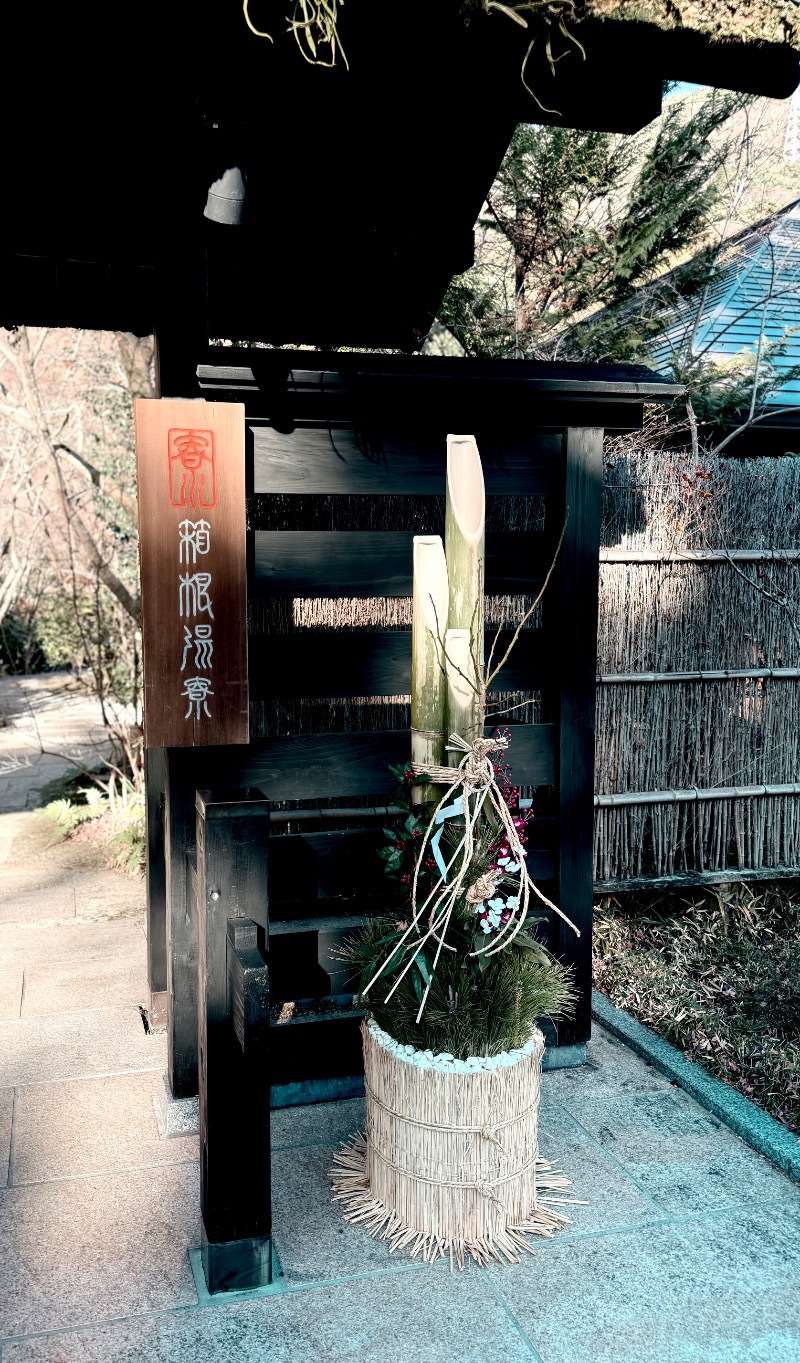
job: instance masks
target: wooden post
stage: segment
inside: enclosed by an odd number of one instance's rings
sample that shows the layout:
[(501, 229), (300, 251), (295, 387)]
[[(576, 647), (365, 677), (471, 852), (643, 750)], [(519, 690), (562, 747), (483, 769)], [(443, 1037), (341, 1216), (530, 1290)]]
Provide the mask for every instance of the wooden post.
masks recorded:
[(586, 1043), (591, 1031), (591, 948), (593, 887), (594, 751), (595, 690), (603, 429), (593, 428), (568, 428), (565, 433), (565, 498), (567, 521), (557, 588), (551, 608), (560, 620), (561, 668), (559, 742), (557, 756), (559, 796), (558, 883), (556, 900), (581, 931), (580, 939), (559, 918), (554, 918), (552, 947), (556, 955), (573, 966), (580, 999), (574, 1019), (558, 1022), (558, 1046)]
[(149, 1013), (151, 1026), (161, 1026), (167, 1023), (167, 915), (164, 817), (165, 809), (166, 759), (163, 749), (145, 750), (146, 877), (148, 981), (150, 993), (150, 1006)]
[(201, 1163), (202, 1261), (210, 1293), (259, 1287), (271, 1282), (271, 1235), (268, 1033), (269, 1020), (267, 970), (261, 951), (266, 951), (268, 802), (258, 790), (221, 795), (199, 790), (196, 797), (197, 843), (199, 1111)]
[(173, 1098), (180, 1099), (196, 1096), (198, 1089), (197, 1046), (197, 932), (187, 891), (187, 855), (193, 849), (195, 840), (195, 793), (198, 785), (209, 782), (209, 753), (191, 749), (174, 749), (165, 751), (165, 868), (167, 939), (167, 993), (168, 1077)]

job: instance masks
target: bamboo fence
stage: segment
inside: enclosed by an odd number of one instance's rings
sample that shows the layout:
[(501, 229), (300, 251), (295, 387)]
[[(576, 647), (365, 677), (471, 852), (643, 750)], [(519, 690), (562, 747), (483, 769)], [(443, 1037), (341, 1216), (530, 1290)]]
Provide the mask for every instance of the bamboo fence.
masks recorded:
[(800, 457), (738, 460), (629, 449), (620, 442), (607, 454), (603, 501), (596, 732), (595, 882), (598, 886), (617, 887), (629, 880), (695, 877), (699, 880), (734, 869), (755, 874), (800, 866)]

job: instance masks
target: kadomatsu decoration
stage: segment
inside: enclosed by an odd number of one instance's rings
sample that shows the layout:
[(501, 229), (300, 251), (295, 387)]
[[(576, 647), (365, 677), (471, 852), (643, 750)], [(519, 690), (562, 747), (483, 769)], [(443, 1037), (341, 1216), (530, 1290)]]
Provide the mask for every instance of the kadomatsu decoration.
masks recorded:
[(362, 1029), (367, 1103), (366, 1135), (354, 1137), (336, 1157), (332, 1178), (335, 1199), (343, 1202), (347, 1219), (427, 1260), (446, 1255), (461, 1268), (469, 1255), (483, 1265), (492, 1258), (517, 1262), (531, 1234), (550, 1236), (568, 1220), (569, 1182), (559, 1170), (538, 1157), (537, 1129), (543, 1038), (536, 1019), (569, 1014), (576, 1002), (570, 972), (534, 937), (538, 920), (529, 914), (532, 896), (577, 929), (536, 887), (524, 868), (530, 811), (522, 811), (506, 758), (511, 730), (486, 738), (487, 694), (540, 597), (521, 620), (506, 652), (483, 667), (483, 579), (485, 500), (480, 456), (473, 436), (448, 438), (445, 545), (435, 535), (414, 538), (412, 641), (411, 763), (394, 772), (400, 782), (397, 798), (407, 816), (400, 830), (386, 830), (385, 870), (408, 894), (406, 913), (371, 920), (345, 943), (341, 953), (358, 974), (358, 991), (369, 1012)]

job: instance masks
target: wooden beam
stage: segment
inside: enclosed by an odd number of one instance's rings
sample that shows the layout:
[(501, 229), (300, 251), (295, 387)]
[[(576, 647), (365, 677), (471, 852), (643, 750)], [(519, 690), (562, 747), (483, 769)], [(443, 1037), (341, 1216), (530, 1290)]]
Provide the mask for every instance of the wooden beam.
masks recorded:
[[(349, 427), (296, 427), (291, 433), (248, 422), (248, 438), (252, 443), (255, 493), (274, 494), (441, 496), (444, 482), (447, 428), (437, 432), (361, 432)], [(475, 433), (485, 473), (487, 495), (548, 495), (554, 491), (561, 435), (547, 432), (501, 439), (488, 432)]]
[[(231, 780), (237, 784), (258, 786), (274, 801), (390, 794), (396, 783), (388, 767), (406, 762), (410, 751), (410, 739), (408, 730), (322, 734), (267, 738), (252, 742), (248, 748), (224, 750)], [(537, 786), (554, 784), (554, 726), (547, 724), (511, 726), (511, 744), (508, 757), (516, 784)], [(591, 783), (588, 788), (588, 807), (591, 815)]]
[[(255, 593), (283, 599), (302, 597), (378, 597), (411, 595), (412, 560), (409, 533), (390, 531), (264, 531), (255, 533)], [(534, 592), (544, 578), (554, 546), (548, 535), (524, 532), (489, 532), (486, 537), (486, 592), (490, 595), (516, 595)]]
[[(396, 892), (396, 886), (386, 878), (384, 862), (378, 857), (378, 848), (385, 844), (385, 833), (378, 827), (284, 835), (270, 837), (270, 897), (272, 922), (283, 917), (285, 906), (295, 902), (309, 902), (367, 896), (391, 898)], [(550, 880), (553, 875), (553, 820), (536, 817), (530, 826), (528, 842), (528, 870), (535, 880)], [(358, 870), (357, 883), (353, 875), (356, 866)]]
[[(265, 665), (275, 655), (276, 637), (251, 636), (249, 655), (251, 699), (408, 695), (410, 690), (411, 638), (408, 631), (356, 632), (338, 635), (334, 644), (329, 636), (310, 631), (280, 637), (280, 667)], [(556, 663), (542, 643), (542, 630), (524, 629), (509, 660), (492, 685), (492, 691), (534, 691), (553, 679)], [(502, 656), (512, 637), (512, 631), (505, 630), (500, 633), (494, 656)], [(496, 632), (487, 629), (485, 642), (487, 655)], [(320, 668), (320, 658), (325, 655), (325, 666)]]

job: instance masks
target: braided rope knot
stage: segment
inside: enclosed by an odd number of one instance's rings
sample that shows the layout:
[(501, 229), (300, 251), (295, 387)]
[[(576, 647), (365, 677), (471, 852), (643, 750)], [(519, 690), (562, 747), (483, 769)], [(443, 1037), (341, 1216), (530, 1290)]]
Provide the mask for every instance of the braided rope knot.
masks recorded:
[[(478, 789), (488, 787), (495, 779), (495, 773), (490, 754), (507, 748), (508, 744), (506, 738), (477, 738), (467, 749), (465, 759), (458, 765), (463, 785)], [(448, 750), (461, 750), (461, 742), (454, 744), (452, 735)]]
[(468, 888), (466, 895), (466, 903), (470, 905), (481, 902), (488, 898), (494, 891), (498, 878), (497, 874), (486, 871)]
[(506, 1156), (508, 1152), (498, 1137), (498, 1126), (488, 1123), (481, 1128), (479, 1135), (494, 1145)]
[(509, 1209), (497, 1193), (491, 1183), (487, 1182), (477, 1182), (475, 1186), (477, 1191), (500, 1208), (505, 1213), (510, 1216), (511, 1214)]

